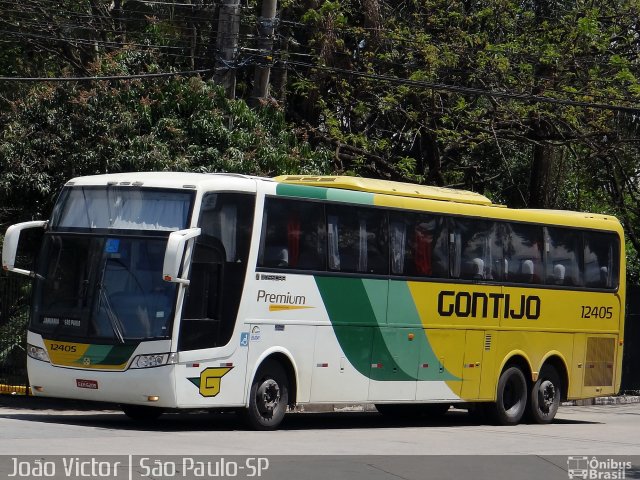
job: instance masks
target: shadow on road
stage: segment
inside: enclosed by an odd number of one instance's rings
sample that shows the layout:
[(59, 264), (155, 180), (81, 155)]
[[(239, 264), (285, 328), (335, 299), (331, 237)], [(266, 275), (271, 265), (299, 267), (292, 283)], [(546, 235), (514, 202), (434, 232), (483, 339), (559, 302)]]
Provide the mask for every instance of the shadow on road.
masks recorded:
[[(134, 422), (121, 413), (107, 410), (96, 412), (96, 406), (92, 405), (83, 411), (72, 406), (64, 411), (49, 409), (40, 413), (31, 409), (24, 412), (0, 413), (0, 418), (27, 421), (123, 430), (158, 432), (201, 431), (232, 431), (245, 429), (241, 417), (233, 413), (224, 413), (196, 412), (166, 413), (156, 420), (149, 422)], [(413, 428), (467, 428), (483, 424), (473, 420), (464, 410), (452, 409), (446, 415), (436, 418), (420, 417), (407, 419), (384, 416), (376, 412), (301, 413), (289, 413), (279, 429), (286, 431), (324, 429)], [(598, 424), (593, 422), (562, 419), (556, 419), (555, 424)]]

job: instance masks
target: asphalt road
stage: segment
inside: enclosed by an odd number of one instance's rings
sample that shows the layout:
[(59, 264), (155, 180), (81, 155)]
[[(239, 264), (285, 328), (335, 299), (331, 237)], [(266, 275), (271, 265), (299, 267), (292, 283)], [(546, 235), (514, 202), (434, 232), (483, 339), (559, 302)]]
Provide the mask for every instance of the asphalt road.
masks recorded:
[[(124, 456), (120, 466), (135, 465), (132, 478), (187, 478), (167, 471), (150, 472), (139, 463), (147, 456), (150, 467), (157, 455), (174, 455), (179, 461), (201, 455), (205, 458), (236, 458), (241, 464), (249, 458), (266, 458), (270, 468), (261, 473), (263, 478), (347, 478), (351, 479), (500, 478), (568, 478), (569, 457), (606, 462), (598, 468), (606, 470), (604, 478), (640, 478), (640, 448), (640, 404), (561, 407), (555, 422), (550, 425), (519, 425), (511, 428), (473, 423), (464, 410), (451, 410), (443, 419), (410, 421), (389, 419), (376, 413), (321, 413), (289, 414), (279, 432), (247, 432), (234, 414), (166, 414), (153, 424), (136, 424), (114, 409), (93, 410), (94, 406), (77, 404), (52, 405), (30, 401), (24, 404), (16, 400), (0, 402), (0, 479), (8, 475), (14, 469), (10, 459), (27, 455), (60, 460), (54, 456), (90, 456), (115, 455)], [(617, 467), (609, 459), (629, 463), (613, 477), (608, 469)]]

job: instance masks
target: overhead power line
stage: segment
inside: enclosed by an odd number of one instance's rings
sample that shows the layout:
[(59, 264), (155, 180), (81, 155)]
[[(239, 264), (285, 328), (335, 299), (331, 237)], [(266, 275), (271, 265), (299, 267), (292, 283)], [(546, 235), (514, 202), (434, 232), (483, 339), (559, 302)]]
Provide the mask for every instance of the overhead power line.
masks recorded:
[(418, 87), (439, 91), (447, 91), (457, 93), (498, 98), (505, 98), (515, 100), (539, 103), (557, 104), (561, 105), (615, 111), (636, 114), (640, 114), (640, 106), (634, 107), (589, 102), (556, 98), (536, 95), (480, 89), (472, 87), (467, 87), (417, 80), (406, 79), (357, 71), (288, 60), (282, 60), (279, 62), (286, 66), (290, 65), (294, 66), (312, 68), (338, 74), (370, 79), (396, 84)]
[(201, 69), (199, 70), (194, 70), (174, 72), (151, 73), (147, 74), (129, 75), (96, 76), (78, 77), (0, 77), (0, 82), (76, 82), (99, 81), (120, 81), (138, 79), (142, 79), (163, 78), (181, 76), (190, 76), (208, 73), (213, 73), (214, 69)]

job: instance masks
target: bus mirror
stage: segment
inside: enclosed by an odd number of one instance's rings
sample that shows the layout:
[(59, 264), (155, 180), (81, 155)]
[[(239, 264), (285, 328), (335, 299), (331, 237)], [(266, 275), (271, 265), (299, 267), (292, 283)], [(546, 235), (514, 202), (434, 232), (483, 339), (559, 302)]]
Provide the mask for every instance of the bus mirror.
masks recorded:
[(163, 268), (163, 280), (174, 283), (183, 283), (188, 284), (189, 280), (178, 277), (186, 244), (189, 240), (198, 236), (202, 233), (200, 228), (192, 228), (183, 230), (172, 232), (169, 237), (165, 253)]
[(10, 226), (7, 230), (4, 239), (2, 251), (2, 266), (3, 270), (30, 276), (35, 276), (34, 272), (27, 270), (16, 268), (15, 264), (21, 231), (34, 228), (45, 228), (47, 224), (47, 221), (31, 221), (17, 224)]

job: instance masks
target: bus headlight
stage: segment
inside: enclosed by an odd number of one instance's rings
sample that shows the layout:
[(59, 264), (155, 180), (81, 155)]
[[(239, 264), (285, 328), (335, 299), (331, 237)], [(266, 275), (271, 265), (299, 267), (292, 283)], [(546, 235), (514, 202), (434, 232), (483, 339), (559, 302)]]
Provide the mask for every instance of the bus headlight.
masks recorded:
[(35, 346), (27, 343), (27, 355), (32, 358), (42, 361), (50, 363), (50, 359), (46, 350), (40, 347)]
[(160, 353), (158, 354), (149, 354), (136, 356), (131, 364), (131, 368), (139, 369), (140, 368), (150, 368), (169, 364), (173, 364), (177, 363), (177, 357), (176, 353)]

